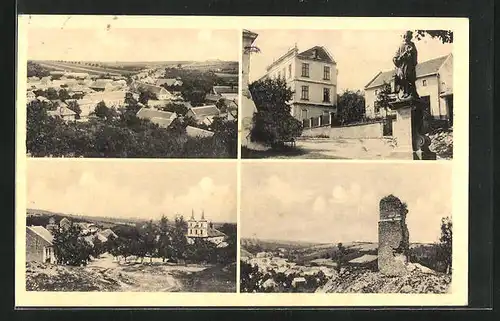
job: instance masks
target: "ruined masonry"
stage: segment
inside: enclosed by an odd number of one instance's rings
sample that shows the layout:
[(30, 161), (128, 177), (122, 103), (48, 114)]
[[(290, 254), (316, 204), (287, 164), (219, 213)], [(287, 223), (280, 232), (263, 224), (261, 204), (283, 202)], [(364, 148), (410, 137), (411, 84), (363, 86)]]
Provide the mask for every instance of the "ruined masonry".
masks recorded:
[(395, 196), (391, 195), (384, 198), (380, 201), (379, 241), (378, 256), (378, 268), (381, 273), (388, 276), (401, 276), (408, 273), (409, 233), (405, 220), (407, 212), (406, 206)]

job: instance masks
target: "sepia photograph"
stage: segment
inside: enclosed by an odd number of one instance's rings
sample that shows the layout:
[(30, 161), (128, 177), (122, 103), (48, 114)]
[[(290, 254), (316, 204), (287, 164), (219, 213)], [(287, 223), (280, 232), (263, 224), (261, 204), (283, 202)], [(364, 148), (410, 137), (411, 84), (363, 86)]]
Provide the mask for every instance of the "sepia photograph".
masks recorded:
[[(338, 163), (290, 163), (285, 167), (278, 163), (243, 163), (242, 172), (240, 266), (240, 292), (289, 293), (369, 293), (441, 294), (449, 293), (452, 276), (452, 168), (445, 163), (435, 163), (430, 165), (377, 163), (354, 164)], [(430, 181), (424, 177), (434, 177)]]
[[(27, 58), (27, 62), (26, 106), (27, 110), (26, 137), (26, 153), (31, 157), (176, 158), (236, 158), (238, 149), (237, 139), (239, 54), (239, 39), (237, 30), (145, 28), (115, 28), (110, 24), (97, 24), (93, 27), (81, 28), (71, 27), (72, 20), (68, 20), (64, 27), (54, 28), (37, 27), (29, 25), (27, 29)], [(44, 17), (33, 17), (32, 21), (40, 20), (37, 25), (43, 24)]]
[(147, 164), (112, 161), (106, 162), (29, 160), (27, 167), (26, 254), (26, 291), (141, 292), (236, 292), (236, 167), (235, 163), (177, 162), (173, 163), (155, 162)]
[(418, 160), (453, 159), (453, 32), (448, 30), (268, 30), (243, 30), (242, 87), (242, 158), (306, 159), (408, 159)]

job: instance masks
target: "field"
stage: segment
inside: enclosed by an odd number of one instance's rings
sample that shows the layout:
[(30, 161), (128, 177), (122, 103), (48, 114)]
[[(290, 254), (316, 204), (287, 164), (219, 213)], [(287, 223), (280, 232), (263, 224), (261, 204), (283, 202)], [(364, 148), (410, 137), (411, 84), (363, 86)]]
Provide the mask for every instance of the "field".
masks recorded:
[(123, 263), (119, 264), (107, 253), (85, 267), (62, 266), (31, 262), (26, 264), (26, 291), (98, 291), (127, 292), (236, 292), (236, 272), (234, 264), (229, 266), (213, 265), (190, 264), (186, 265), (166, 263), (162, 263), (161, 260), (155, 259), (151, 262), (146, 258), (143, 263), (135, 262)]
[(96, 75), (104, 74), (108, 74), (118, 76), (122, 76), (129, 75), (135, 73), (134, 71), (125, 70), (94, 66), (83, 65), (74, 63), (70, 63), (50, 61), (37, 61), (37, 63), (46, 68), (64, 71), (77, 72), (85, 72), (91, 74), (98, 74)]

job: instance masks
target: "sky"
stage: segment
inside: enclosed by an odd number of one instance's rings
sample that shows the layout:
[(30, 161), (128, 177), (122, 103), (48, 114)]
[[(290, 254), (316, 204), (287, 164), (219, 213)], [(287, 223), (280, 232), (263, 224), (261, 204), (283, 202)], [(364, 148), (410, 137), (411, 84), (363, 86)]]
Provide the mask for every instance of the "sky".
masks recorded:
[[(251, 82), (257, 80), (265, 74), (266, 67), (297, 44), (299, 53), (317, 45), (325, 47), (337, 62), (338, 74), (338, 94), (342, 93), (346, 89), (363, 90), (364, 86), (380, 71), (385, 71), (393, 69), (392, 58), (402, 40), (401, 34), (405, 31), (391, 30), (294, 30), (251, 30), (259, 34), (254, 43), (262, 52), (250, 55), (250, 72), (249, 77)], [(420, 62), (446, 55), (452, 52), (452, 44), (443, 44), (437, 39), (427, 37), (415, 42)]]
[(214, 60), (235, 61), (239, 60), (240, 35), (238, 30), (184, 29), (173, 29), (163, 28), (153, 29), (107, 28), (107, 24), (98, 24), (93, 28), (70, 28), (71, 19), (66, 28), (46, 28), (34, 27), (28, 28), (28, 41), (27, 58), (33, 60), (101, 61), (105, 62), (118, 61), (171, 61), (188, 60), (197, 61)]
[(450, 164), (443, 163), (423, 164), (408, 163), (404, 164), (370, 163), (321, 163), (317, 162), (295, 163), (284, 165), (277, 163), (243, 163), (242, 168), (241, 228), (241, 237), (252, 238), (329, 243), (360, 241), (378, 242), (379, 201), (382, 197), (392, 194), (407, 203), (409, 212), (406, 221), (409, 231), (410, 242), (432, 243), (438, 241), (440, 234), (440, 222), (442, 217), (451, 216), (452, 208), (452, 176)]
[(204, 210), (206, 219), (216, 222), (236, 222), (237, 213), (236, 206), (236, 164), (232, 162), (210, 162), (184, 161), (180, 162), (100, 161), (79, 161), (73, 160), (59, 161), (29, 160), (27, 164), (27, 207), (32, 208), (60, 212), (69, 214), (123, 218), (159, 219), (163, 214), (172, 219), (177, 213), (189, 218), (193, 209), (197, 218), (201, 217), (201, 211)]

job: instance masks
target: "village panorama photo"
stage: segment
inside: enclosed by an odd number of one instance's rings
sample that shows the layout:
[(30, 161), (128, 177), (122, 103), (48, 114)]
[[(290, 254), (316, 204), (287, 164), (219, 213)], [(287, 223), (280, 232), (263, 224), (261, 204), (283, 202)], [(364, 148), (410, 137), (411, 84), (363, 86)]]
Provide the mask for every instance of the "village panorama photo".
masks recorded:
[[(418, 164), (414, 163), (395, 164), (385, 163), (358, 164), (317, 162), (311, 163), (293, 163), (285, 167), (276, 163), (243, 163), (242, 176), (240, 263), (240, 292), (291, 293), (370, 293), (449, 294), (452, 288), (452, 209), (451, 166), (447, 163)], [(430, 176), (434, 179), (415, 179)], [(468, 253), (465, 247), (461, 254)]]
[(97, 23), (91, 26), (82, 27), (60, 16), (62, 27), (53, 27), (49, 23), (58, 17), (32, 16), (27, 27), (27, 38), (26, 60), (21, 63), (26, 69), (26, 154), (31, 157), (175, 158), (237, 158), (237, 140), (239, 53), (239, 32), (234, 30), (148, 28), (117, 28), (111, 23)]
[(149, 292), (236, 292), (236, 253), (237, 249), (236, 218), (236, 163), (180, 162), (171, 163), (155, 162), (149, 164), (113, 161), (101, 161), (97, 162), (44, 160), (33, 159), (28, 161), (27, 176), (25, 255), (25, 283), (26, 291)]
[(242, 120), (242, 158), (307, 159), (367, 159), (371, 160), (428, 159), (452, 159), (453, 152), (453, 32), (448, 30), (319, 30), (256, 29), (243, 31), (242, 80), (241, 116)]

